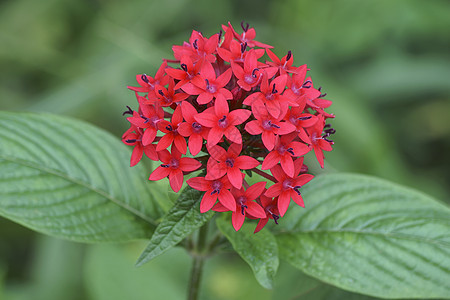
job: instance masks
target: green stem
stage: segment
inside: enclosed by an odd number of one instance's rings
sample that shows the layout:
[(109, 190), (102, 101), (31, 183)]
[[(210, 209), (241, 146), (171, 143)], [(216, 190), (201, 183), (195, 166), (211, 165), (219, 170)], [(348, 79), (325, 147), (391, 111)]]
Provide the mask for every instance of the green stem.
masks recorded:
[(200, 227), (196, 246), (192, 251), (193, 263), (190, 279), (189, 285), (188, 296), (188, 300), (197, 300), (199, 295), (201, 278), (203, 269), (204, 262), (206, 258), (206, 256), (204, 252), (206, 248), (205, 247), (206, 240), (208, 227), (208, 223)]

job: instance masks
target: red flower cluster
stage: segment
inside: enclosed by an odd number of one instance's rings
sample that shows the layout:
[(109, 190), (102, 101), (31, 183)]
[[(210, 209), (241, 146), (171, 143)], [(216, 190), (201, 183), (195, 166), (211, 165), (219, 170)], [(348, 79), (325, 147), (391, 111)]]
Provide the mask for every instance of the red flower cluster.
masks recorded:
[[(200, 207), (202, 213), (211, 210), (232, 212), (232, 223), (236, 231), (240, 229), (246, 217), (259, 220), (255, 232), (261, 230), (270, 219), (277, 220), (284, 215), (291, 201), (304, 206), (299, 189), (314, 177), (308, 173), (308, 167), (303, 164), (303, 156), (313, 149), (322, 168), (324, 164), (323, 151), (331, 151), (333, 142), (328, 137), (335, 132), (325, 120), (334, 116), (324, 111), (332, 102), (325, 100), (320, 88), (314, 88), (311, 78), (305, 76), (308, 70), (305, 64), (295, 68), (291, 51), (280, 59), (270, 50), (271, 46), (255, 41), (255, 29), (241, 23), (243, 31), (240, 35), (230, 24), (222, 26), (223, 31), (208, 38), (194, 30), (189, 41), (172, 47), (175, 59), (164, 61), (154, 77), (143, 74), (136, 77), (139, 87), (127, 87), (135, 92), (139, 105), (137, 112), (128, 107), (130, 127), (122, 137), (124, 143), (134, 147), (131, 159), (131, 166), (138, 164), (144, 152), (150, 159), (163, 162), (150, 175), (149, 180), (158, 180), (168, 177), (172, 188), (176, 193), (182, 188), (185, 175), (194, 171), (205, 170), (200, 177), (189, 178), (186, 183), (193, 188), (205, 192)], [(275, 183), (266, 189), (266, 180), (249, 186), (245, 177), (255, 173)], [(259, 60), (266, 54), (270, 60), (263, 62)], [(271, 176), (265, 170), (270, 170)]]

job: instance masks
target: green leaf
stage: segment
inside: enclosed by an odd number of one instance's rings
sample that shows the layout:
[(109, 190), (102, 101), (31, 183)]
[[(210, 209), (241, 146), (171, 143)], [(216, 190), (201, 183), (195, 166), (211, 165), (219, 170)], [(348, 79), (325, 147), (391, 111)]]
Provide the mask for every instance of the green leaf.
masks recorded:
[(384, 298), (425, 298), (448, 297), (450, 293), (450, 208), (424, 194), (386, 181), (367, 176), (348, 174), (331, 174), (317, 177), (302, 189), (306, 205), (305, 209), (298, 207), (292, 207), (281, 221), (277, 238), (282, 257), (307, 274), (347, 290)]
[(204, 192), (195, 190), (190, 187), (186, 187), (181, 194), (171, 209), (163, 220), (156, 229), (149, 243), (144, 251), (141, 255), (136, 263), (137, 267), (142, 265), (168, 250), (176, 245), (186, 237), (203, 225), (212, 217), (214, 213), (212, 210), (205, 213), (200, 213), (200, 201), (204, 193)]
[(126, 241), (150, 236), (156, 226), (154, 220), (158, 218), (160, 210), (151, 197), (149, 189), (152, 185), (147, 179), (148, 173), (140, 166), (129, 168), (130, 150), (117, 139), (106, 132), (86, 123), (66, 117), (43, 114), (0, 112), (0, 215), (39, 232), (76, 241), (87, 242)]
[(221, 232), (225, 235), (232, 245), (235, 251), (240, 255), (243, 260), (247, 262), (252, 269), (257, 280), (262, 286), (268, 289), (273, 289), (273, 280), (278, 268), (279, 263), (278, 254), (278, 248), (276, 240), (270, 231), (264, 230), (256, 234), (253, 234), (254, 226), (245, 223), (237, 233), (232, 226), (231, 221), (222, 219), (217, 219), (217, 225)]

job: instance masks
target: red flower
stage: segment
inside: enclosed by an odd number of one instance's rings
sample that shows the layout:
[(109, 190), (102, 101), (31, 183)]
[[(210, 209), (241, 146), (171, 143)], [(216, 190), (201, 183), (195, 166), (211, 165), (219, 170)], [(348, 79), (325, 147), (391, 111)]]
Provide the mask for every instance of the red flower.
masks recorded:
[(289, 53), (280, 60), (271, 50), (267, 49), (266, 50), (266, 51), (272, 62), (265, 62), (269, 65), (275, 67), (280, 70), (280, 74), (285, 74), (286, 72), (295, 73), (295, 72), (297, 68), (292, 66), (293, 62), (293, 57), (291, 51), (287, 51)]
[(254, 233), (256, 233), (263, 229), (264, 227), (267, 223), (269, 219), (273, 219), (277, 225), (278, 223), (278, 219), (280, 218), (280, 214), (277, 207), (278, 197), (274, 198), (268, 197), (264, 195), (260, 195), (259, 202), (264, 209), (265, 215), (265, 217), (261, 218), (258, 223), (255, 229)]
[(181, 92), (175, 93), (174, 86), (175, 86), (174, 79), (170, 77), (168, 89), (160, 85), (156, 85), (155, 88), (155, 95), (152, 97), (149, 96), (149, 100), (152, 101), (158, 102), (162, 107), (166, 107), (170, 106), (175, 103), (180, 102), (184, 100), (189, 97), (189, 95)]
[(153, 171), (148, 179), (153, 181), (162, 179), (169, 176), (170, 185), (174, 192), (178, 192), (181, 188), (184, 180), (183, 176), (183, 172), (190, 172), (198, 169), (202, 164), (195, 159), (186, 157), (182, 158), (180, 152), (176, 148), (172, 148), (172, 155), (165, 149), (159, 152), (159, 159), (165, 164), (162, 164)]
[(265, 196), (270, 197), (278, 197), (278, 209), (282, 217), (287, 210), (291, 199), (299, 205), (304, 207), (303, 199), (299, 190), (302, 186), (314, 178), (314, 175), (307, 174), (297, 175), (300, 173), (303, 162), (303, 158), (298, 158), (294, 163), (295, 167), (294, 176), (287, 175), (279, 165), (274, 166), (271, 170), (272, 175), (276, 178), (277, 182), (273, 185), (265, 192)]
[[(233, 188), (232, 187), (231, 192), (236, 202), (236, 209), (232, 213), (232, 223), (235, 230), (238, 231), (242, 226), (244, 222), (246, 215), (249, 214), (253, 217), (260, 218), (265, 218), (266, 214), (263, 208), (258, 204), (254, 200), (260, 196), (265, 188), (266, 182), (258, 182), (244, 190), (243, 188), (239, 189)], [(211, 209), (215, 211), (222, 212), (229, 211), (229, 209), (224, 206), (220, 203), (218, 203)]]
[(189, 82), (196, 77), (201, 76), (199, 75), (200, 69), (202, 64), (199, 62), (194, 65), (190, 57), (186, 55), (181, 58), (180, 67), (181, 65), (181, 70), (179, 69), (167, 68), (166, 71), (167, 74), (175, 79), (180, 81), (175, 85), (174, 89), (176, 90), (180, 88), (184, 85)]
[[(254, 40), (256, 36), (256, 32), (254, 28), (249, 28), (249, 24), (247, 22), (244, 26), (244, 22), (241, 22), (241, 26), (244, 32), (240, 35), (236, 33), (236, 32), (230, 23), (228, 21), (228, 25), (235, 35), (236, 38), (242, 43), (247, 43), (249, 47), (255, 47), (255, 46), (263, 48), (272, 48), (274, 47)], [(228, 28), (223, 25), (222, 24), (223, 29), (226, 30)]]
[(207, 139), (209, 131), (209, 128), (204, 127), (194, 120), (194, 116), (198, 114), (197, 110), (188, 102), (183, 102), (181, 106), (182, 115), (186, 122), (179, 124), (178, 133), (184, 137), (189, 137), (188, 146), (191, 154), (195, 156), (200, 152), (203, 145), (203, 139)]
[(325, 134), (322, 136), (324, 129), (325, 123), (323, 115), (319, 115), (318, 120), (315, 125), (306, 129), (310, 137), (311, 142), (314, 152), (319, 163), (322, 168), (324, 167), (324, 158), (323, 151), (331, 151), (332, 147), (333, 141), (328, 139), (329, 135), (335, 133), (335, 130), (331, 128), (325, 130)]
[(303, 113), (304, 107), (304, 101), (302, 106), (291, 108), (286, 115), (285, 120), (289, 121), (289, 123), (294, 125), (298, 134), (299, 138), (306, 143), (311, 144), (311, 140), (304, 129), (312, 126), (318, 121), (317, 116), (307, 113)]
[(274, 148), (276, 140), (276, 135), (285, 135), (294, 131), (295, 131), (295, 126), (290, 123), (280, 121), (280, 118), (274, 118), (268, 114), (267, 110), (259, 110), (254, 112), (255, 120), (248, 122), (245, 127), (245, 130), (252, 135), (262, 134), (262, 140), (266, 148), (270, 151)]
[(201, 77), (196, 77), (192, 79), (192, 83), (185, 84), (182, 88), (185, 92), (191, 95), (198, 95), (197, 100), (197, 104), (206, 104), (210, 102), (213, 98), (218, 99), (224, 99), (222, 100), (232, 99), (233, 97), (232, 93), (224, 87), (230, 80), (232, 73), (231, 68), (226, 71), (218, 77), (216, 78), (215, 72), (213, 66), (208, 62), (204, 62), (201, 71)]
[(270, 169), (276, 165), (277, 163), (281, 161), (281, 167), (289, 176), (294, 177), (295, 170), (294, 163), (292, 157), (297, 157), (302, 156), (309, 152), (310, 148), (306, 144), (292, 140), (294, 140), (298, 134), (294, 133), (280, 137), (276, 137), (276, 143), (273, 151), (269, 153), (263, 162), (261, 169), (264, 170)]
[(207, 180), (202, 177), (197, 177), (191, 178), (187, 180), (188, 185), (197, 190), (205, 191), (200, 204), (200, 212), (203, 213), (209, 211), (214, 205), (217, 199), (218, 199), (220, 203), (230, 211), (236, 211), (236, 203), (234, 198), (229, 190), (232, 187), (226, 176), (219, 179), (213, 180)]
[(252, 112), (254, 113), (263, 110), (264, 105), (271, 116), (272, 115), (275, 118), (283, 118), (288, 110), (289, 105), (299, 106), (296, 102), (290, 99), (283, 96), (282, 94), (285, 88), (287, 79), (287, 75), (282, 75), (278, 77), (271, 81), (270, 85), (269, 85), (267, 73), (264, 73), (261, 83), (260, 88), (260, 92), (256, 92), (247, 97), (244, 101), (243, 104), (252, 106)]
[(210, 180), (217, 179), (225, 175), (226, 175), (233, 186), (239, 189), (242, 187), (243, 175), (240, 170), (246, 170), (254, 168), (260, 164), (256, 159), (248, 156), (239, 156), (242, 149), (242, 145), (233, 143), (229, 147), (227, 152), (221, 147), (217, 145), (207, 148), (211, 156), (208, 161), (207, 166), (207, 174), (204, 179)]
[(134, 146), (132, 153), (130, 163), (131, 168), (138, 163), (141, 159), (144, 152), (151, 160), (158, 161), (158, 156), (155, 147), (152, 143), (145, 146), (142, 143), (142, 137), (143, 133), (142, 130), (132, 125), (129, 130), (126, 131), (122, 137), (122, 141), (127, 145)]
[[(255, 232), (261, 230), (271, 218), (277, 223), (280, 216), (285, 214), (291, 199), (303, 206), (303, 201), (299, 189), (312, 178), (303, 162), (303, 156), (313, 148), (321, 167), (324, 161), (323, 151), (331, 151), (333, 143), (329, 138), (335, 131), (324, 121), (335, 116), (325, 111), (331, 104), (320, 88), (314, 88), (311, 78), (306, 76), (308, 69), (306, 65), (295, 67), (293, 55), (290, 51), (280, 59), (270, 50), (271, 46), (255, 41), (256, 33), (248, 24), (241, 23), (243, 32), (239, 35), (229, 23), (220, 33), (207, 38), (197, 31), (192, 31), (189, 41), (172, 47), (174, 59), (165, 59), (154, 77), (143, 75), (137, 75), (138, 87), (130, 87), (136, 95), (139, 107), (135, 112), (130, 108), (125, 112), (131, 125), (122, 137), (122, 141), (133, 148), (130, 165), (138, 164), (144, 152), (151, 159), (161, 161), (161, 165), (151, 173), (150, 180), (158, 180), (168, 176), (173, 191), (179, 191), (183, 185), (184, 175), (195, 171), (202, 172), (205, 177), (194, 177), (187, 181), (191, 187), (204, 192), (200, 205), (200, 211), (231, 211), (233, 227), (238, 231), (246, 218), (259, 220)], [(247, 183), (254, 173), (265, 179), (251, 186)], [(260, 61), (266, 52), (270, 59), (264, 62)], [(265, 191), (266, 181), (275, 183)], [(189, 146), (189, 155), (197, 158), (184, 157)]]
[(140, 87), (135, 87), (127, 86), (129, 89), (137, 92), (141, 92), (150, 93), (154, 91), (155, 85), (163, 85), (163, 86), (167, 84), (169, 79), (165, 74), (165, 68), (167, 67), (167, 63), (163, 61), (163, 63), (158, 70), (154, 78), (145, 74), (140, 75), (136, 75), (136, 79)]
[(158, 123), (163, 120), (164, 112), (161, 107), (152, 105), (146, 105), (141, 102), (139, 112), (134, 111), (132, 117), (128, 117), (127, 119), (129, 122), (137, 127), (145, 130), (142, 136), (142, 144), (145, 146), (153, 142), (156, 136), (158, 129)]
[(177, 106), (177, 107), (173, 113), (172, 117), (170, 122), (163, 120), (158, 124), (159, 128), (162, 132), (166, 133), (160, 140), (157, 145), (156, 151), (160, 151), (169, 147), (172, 143), (182, 154), (186, 154), (187, 150), (187, 144), (185, 138), (178, 133), (178, 125), (183, 121), (181, 109), (181, 106)]
[(244, 61), (244, 66), (243, 70), (236, 62), (231, 62), (232, 69), (234, 74), (238, 79), (237, 83), (243, 90), (250, 91), (254, 87), (259, 84), (259, 82), (263, 74), (258, 68), (257, 58), (254, 50), (250, 50), (247, 54)]
[(195, 120), (202, 125), (211, 129), (208, 135), (207, 144), (210, 147), (216, 145), (224, 135), (231, 141), (238, 144), (242, 144), (242, 137), (240, 131), (234, 126), (241, 124), (249, 118), (251, 112), (245, 109), (239, 109), (229, 112), (229, 109), (227, 101), (219, 97), (215, 102), (214, 107), (208, 108), (204, 112), (194, 116)]

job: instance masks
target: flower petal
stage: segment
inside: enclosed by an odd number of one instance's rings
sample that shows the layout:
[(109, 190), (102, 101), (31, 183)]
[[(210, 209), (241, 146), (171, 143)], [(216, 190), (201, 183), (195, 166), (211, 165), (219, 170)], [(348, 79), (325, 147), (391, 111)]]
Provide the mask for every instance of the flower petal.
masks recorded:
[(188, 144), (190, 152), (193, 156), (195, 156), (200, 152), (203, 145), (203, 139), (201, 135), (197, 134), (193, 134), (189, 136), (189, 142)]
[(235, 159), (235, 166), (239, 168), (240, 169), (246, 170), (251, 169), (256, 167), (261, 163), (255, 159), (249, 156), (240, 156)]
[(246, 212), (247, 212), (251, 215), (258, 218), (265, 218), (266, 216), (266, 214), (263, 208), (258, 204), (254, 202), (247, 202), (246, 205), (248, 206), (246, 210)]
[(207, 191), (209, 188), (210, 190), (210, 182), (206, 180), (202, 177), (194, 177), (187, 180), (187, 184), (194, 189), (201, 191)]
[(275, 197), (281, 194), (282, 192), (282, 183), (276, 183), (268, 188), (264, 195), (268, 197)]
[(269, 153), (264, 160), (261, 167), (262, 170), (266, 170), (271, 168), (277, 164), (280, 160), (280, 156), (277, 151), (273, 151)]
[(200, 212), (203, 213), (204, 213), (210, 210), (214, 205), (217, 199), (217, 194), (215, 194), (211, 195), (211, 190), (207, 190), (202, 198), (200, 205)]
[(278, 209), (281, 216), (284, 216), (289, 206), (291, 198), (290, 193), (289, 191), (286, 191), (280, 194), (278, 201)]
[(255, 199), (261, 195), (264, 190), (267, 183), (265, 182), (258, 182), (249, 187), (245, 192), (245, 195), (248, 201), (251, 201)]
[(230, 191), (224, 188), (222, 188), (219, 193), (218, 197), (220, 202), (231, 211), (235, 211), (236, 209), (236, 202)]
[(227, 176), (230, 182), (235, 188), (239, 189), (242, 187), (242, 183), (243, 179), (241, 171), (235, 166), (236, 167), (228, 168), (227, 172)]
[(232, 216), (232, 222), (233, 228), (237, 231), (241, 228), (245, 220), (245, 215), (242, 214), (241, 211), (233, 211)]
[(176, 170), (172, 170), (169, 175), (169, 182), (171, 187), (173, 191), (177, 193), (181, 188), (183, 183), (183, 174), (181, 170), (179, 169), (174, 169)]
[(182, 171), (188, 172), (196, 170), (201, 167), (202, 164), (198, 161), (196, 159), (187, 157), (184, 157), (179, 160), (179, 169)]
[(170, 168), (166, 168), (159, 166), (150, 174), (149, 179), (150, 180), (155, 181), (160, 180), (166, 177), (170, 174)]

